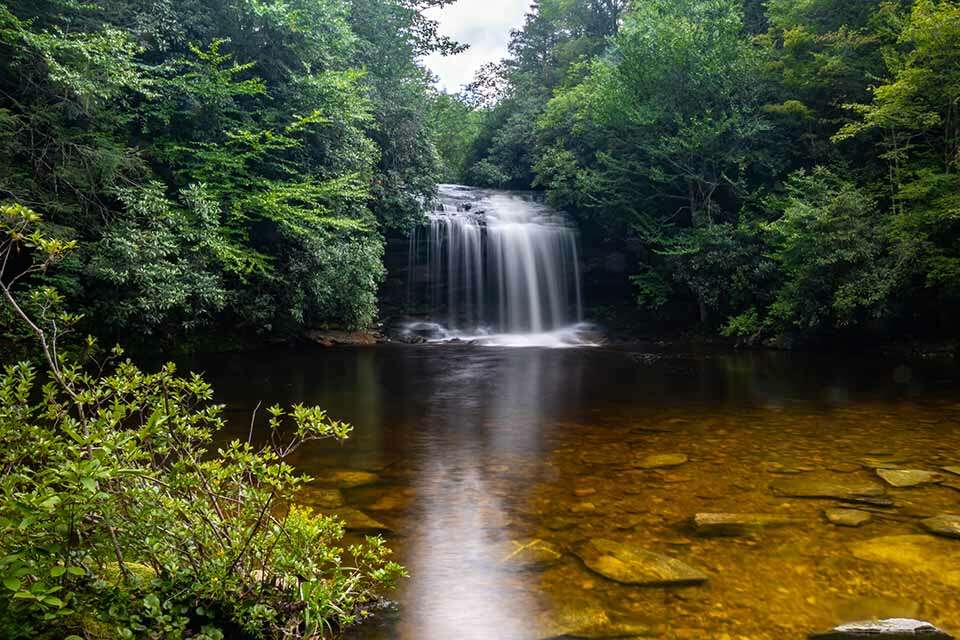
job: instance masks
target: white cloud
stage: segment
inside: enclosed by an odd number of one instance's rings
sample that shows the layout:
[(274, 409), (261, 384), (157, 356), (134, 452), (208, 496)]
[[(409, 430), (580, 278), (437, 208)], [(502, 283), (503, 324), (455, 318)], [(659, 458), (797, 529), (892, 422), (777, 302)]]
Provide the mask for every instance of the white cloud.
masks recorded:
[(434, 53), (425, 58), (424, 62), (438, 78), (438, 86), (451, 92), (456, 91), (472, 80), (475, 73), (483, 64), (500, 60), (506, 55), (510, 31), (521, 26), (530, 5), (529, 0), (460, 0), (442, 9), (433, 9), (426, 12), (430, 17), (439, 21), (441, 33), (470, 46), (467, 51), (455, 56), (444, 57)]

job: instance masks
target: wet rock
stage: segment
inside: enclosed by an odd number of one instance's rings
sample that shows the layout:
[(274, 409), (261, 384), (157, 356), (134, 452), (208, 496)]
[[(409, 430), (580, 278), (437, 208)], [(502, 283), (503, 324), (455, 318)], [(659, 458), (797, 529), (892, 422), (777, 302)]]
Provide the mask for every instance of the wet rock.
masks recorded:
[(656, 454), (647, 456), (637, 462), (634, 466), (641, 469), (655, 469), (679, 466), (687, 462), (688, 458), (685, 454), (673, 453), (667, 454)]
[(572, 505), (569, 510), (573, 513), (591, 513), (596, 511), (596, 505), (590, 502), (583, 502)]
[(792, 477), (776, 479), (770, 484), (770, 488), (775, 495), (783, 497), (810, 498), (828, 498), (846, 500), (866, 498), (878, 498), (884, 496), (885, 490), (882, 486), (872, 482), (847, 479), (829, 479), (810, 477)]
[(374, 345), (385, 341), (385, 338), (377, 332), (373, 331), (356, 331), (352, 332), (336, 330), (309, 330), (304, 333), (304, 338), (309, 341), (328, 347), (340, 345), (359, 346), (365, 346)]
[(693, 518), (693, 526), (697, 534), (703, 536), (737, 536), (752, 535), (766, 528), (779, 527), (797, 524), (799, 520), (792, 517), (780, 515), (732, 513), (698, 513)]
[(569, 606), (563, 606), (557, 610), (541, 615), (538, 621), (537, 640), (557, 640), (571, 638), (594, 640), (629, 638), (657, 637), (648, 625), (614, 616), (598, 605), (571, 603)]
[(923, 470), (908, 469), (877, 469), (876, 472), (879, 477), (892, 486), (902, 488), (913, 487), (928, 484), (936, 484), (942, 482), (946, 479), (942, 474)]
[(824, 510), (824, 513), (828, 521), (835, 525), (849, 527), (859, 527), (871, 521), (873, 516), (865, 511), (854, 509), (848, 509), (836, 508)]
[(592, 539), (575, 549), (575, 553), (589, 569), (608, 579), (625, 584), (648, 586), (679, 586), (699, 584), (706, 581), (708, 577), (700, 571), (676, 559), (654, 553), (638, 547), (605, 539)]
[(344, 505), (344, 498), (342, 493), (339, 489), (308, 486), (298, 495), (296, 502), (301, 504), (319, 509), (332, 509), (340, 507)]
[(814, 640), (852, 640), (863, 639), (892, 640), (952, 640), (952, 636), (937, 628), (929, 623), (907, 618), (891, 618), (882, 620), (867, 621), (840, 625), (826, 632), (812, 634), (808, 637)]
[(960, 588), (960, 546), (956, 542), (929, 535), (896, 535), (880, 537), (854, 544), (850, 547), (854, 556), (862, 560), (896, 565), (904, 570), (922, 574), (931, 579), (955, 588)]
[(557, 547), (550, 543), (540, 539), (530, 539), (528, 540), (514, 540), (509, 542), (503, 552), (500, 564), (515, 569), (534, 569), (547, 567), (559, 560), (564, 555)]
[(953, 538), (960, 538), (960, 516), (954, 515), (939, 515), (922, 521), (921, 525), (930, 532), (941, 536)]
[(401, 492), (389, 493), (378, 498), (375, 502), (363, 508), (374, 511), (400, 511), (406, 509), (412, 500), (411, 496)]
[(942, 469), (947, 472), (956, 475), (960, 475), (960, 466), (943, 466)]
[(354, 488), (377, 483), (381, 479), (378, 475), (372, 472), (352, 470), (333, 470), (314, 476), (315, 482), (321, 485), (326, 485), (344, 489)]
[(324, 515), (336, 516), (343, 522), (344, 528), (348, 531), (375, 532), (383, 533), (392, 531), (391, 527), (378, 521), (361, 511), (351, 508), (343, 508), (331, 511)]

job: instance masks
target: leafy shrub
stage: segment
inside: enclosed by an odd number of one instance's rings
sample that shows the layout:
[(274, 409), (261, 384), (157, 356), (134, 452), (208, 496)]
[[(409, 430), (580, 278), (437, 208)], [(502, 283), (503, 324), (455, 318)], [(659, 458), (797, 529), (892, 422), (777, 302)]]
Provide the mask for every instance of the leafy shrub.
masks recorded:
[[(91, 372), (61, 355), (58, 343), (77, 317), (57, 311), (59, 297), (51, 289), (38, 289), (32, 317), (14, 295), (19, 276), (0, 273), (0, 289), (8, 304), (39, 338), (51, 377), (39, 390), (38, 373), (28, 362), (7, 367), (0, 377), (0, 636), (11, 638), (60, 638), (69, 633), (88, 637), (220, 639), (227, 630), (258, 638), (311, 638), (358, 619), (379, 588), (392, 584), (403, 572), (379, 537), (344, 548), (341, 522), (294, 505), (295, 492), (310, 479), (299, 475), (285, 460), (295, 449), (313, 440), (346, 438), (351, 428), (314, 407), (270, 408), (266, 445), (254, 447), (252, 437), (214, 449), (223, 423), (222, 408), (211, 403), (212, 390), (199, 376), (180, 377), (172, 363), (151, 374), (122, 358), (120, 348)], [(0, 262), (26, 247), (41, 257), (20, 276), (46, 270), (74, 246), (46, 239), (34, 230), (40, 218), (21, 206), (3, 206), (0, 213), (5, 240), (0, 245)]]

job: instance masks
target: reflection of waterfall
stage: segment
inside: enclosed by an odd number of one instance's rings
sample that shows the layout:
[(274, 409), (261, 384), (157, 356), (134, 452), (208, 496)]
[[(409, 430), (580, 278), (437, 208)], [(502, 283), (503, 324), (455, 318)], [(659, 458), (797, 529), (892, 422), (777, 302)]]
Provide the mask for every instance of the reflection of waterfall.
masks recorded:
[(411, 234), (408, 251), (408, 304), (412, 307), (429, 304), (430, 319), (440, 325), (424, 325), (445, 332), (455, 331), (458, 337), (490, 334), (544, 334), (575, 325), (583, 319), (577, 232), (566, 218), (548, 207), (517, 195), (503, 192), (483, 192), (465, 187), (445, 185), (440, 188), (441, 204), (429, 217), (429, 224), (417, 229)]

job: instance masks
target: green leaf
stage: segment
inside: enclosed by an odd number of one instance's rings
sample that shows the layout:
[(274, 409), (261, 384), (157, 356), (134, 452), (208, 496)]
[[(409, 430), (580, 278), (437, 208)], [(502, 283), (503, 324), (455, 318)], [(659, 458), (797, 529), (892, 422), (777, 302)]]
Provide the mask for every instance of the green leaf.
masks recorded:
[(66, 572), (66, 568), (61, 566), (55, 566), (50, 569), (50, 576), (56, 578), (63, 576)]
[(5, 578), (3, 582), (4, 587), (11, 591), (15, 592), (20, 590), (21, 586), (21, 581), (16, 578)]

